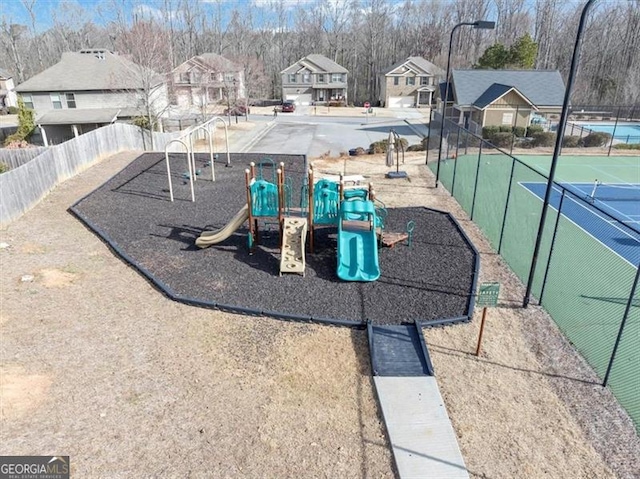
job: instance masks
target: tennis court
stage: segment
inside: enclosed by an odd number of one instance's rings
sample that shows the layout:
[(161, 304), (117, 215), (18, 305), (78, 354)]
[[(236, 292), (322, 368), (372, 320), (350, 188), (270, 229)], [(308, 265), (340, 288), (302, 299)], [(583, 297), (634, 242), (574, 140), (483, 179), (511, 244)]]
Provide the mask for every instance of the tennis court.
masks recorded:
[[(632, 291), (640, 260), (640, 156), (560, 156), (549, 210), (547, 217), (532, 291), (563, 332), (603, 379), (611, 363), (613, 351), (628, 304), (631, 305), (609, 377), (609, 387), (629, 413), (640, 432), (640, 400), (637, 393), (640, 387), (640, 286)], [(519, 155), (517, 159), (494, 148), (485, 148), (479, 153), (458, 154), (456, 158), (440, 161), (440, 180), (484, 233), (494, 248), (506, 261), (519, 278), (526, 283), (529, 275), (551, 160), (551, 156)], [(435, 171), (437, 163), (431, 163), (430, 167)]]
[[(566, 205), (562, 205), (562, 214), (590, 235), (634, 266), (640, 263), (640, 198), (640, 184), (606, 185), (598, 185), (591, 183), (561, 183), (559, 187), (553, 188), (550, 200), (550, 206), (557, 211), (561, 209), (561, 202), (567, 201)], [(542, 201), (546, 191), (546, 183), (530, 182), (524, 182), (520, 185), (527, 189)], [(563, 199), (563, 189), (570, 193)], [(631, 228), (626, 228), (618, 223), (621, 222)], [(596, 204), (598, 208), (591, 206)]]

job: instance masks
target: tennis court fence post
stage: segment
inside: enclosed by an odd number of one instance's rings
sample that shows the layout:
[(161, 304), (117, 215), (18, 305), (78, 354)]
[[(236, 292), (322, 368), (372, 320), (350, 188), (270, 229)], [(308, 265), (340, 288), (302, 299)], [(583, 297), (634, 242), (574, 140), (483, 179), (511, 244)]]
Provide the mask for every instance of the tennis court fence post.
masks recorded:
[(553, 253), (555, 244), (558, 227), (560, 218), (561, 218), (563, 202), (567, 191), (563, 188), (560, 200), (557, 211), (557, 215), (551, 242), (549, 254), (541, 287), (540, 297), (539, 298), (539, 304), (542, 305), (542, 303), (546, 285), (547, 285), (547, 279), (550, 268)]
[(453, 158), (454, 164), (453, 176), (452, 181), (451, 191), (451, 195), (454, 196), (455, 182), (456, 178), (456, 174), (458, 162), (459, 143), (460, 137), (460, 133), (461, 129), (458, 125), (457, 127), (456, 134), (456, 143), (455, 158)]
[(429, 123), (428, 132), (426, 140), (426, 150), (425, 165), (429, 164), (428, 163), (429, 154), (430, 140), (433, 121), (433, 112), (430, 112), (429, 119)]
[(634, 280), (621, 323), (620, 327), (614, 346), (612, 353), (602, 385), (606, 387), (610, 375), (617, 351), (631, 308), (637, 287), (640, 275), (640, 263), (637, 267)]
[(484, 142), (481, 138), (478, 155), (478, 161), (476, 170), (476, 174), (474, 184), (472, 204), (471, 208), (470, 219), (473, 220), (476, 199), (476, 195), (478, 186), (478, 181), (482, 156), (482, 147)]
[(510, 146), (510, 150), (509, 154), (512, 155), (515, 142), (516, 135), (515, 134), (516, 128), (518, 125), (519, 105), (516, 105), (516, 109), (515, 116), (514, 126), (512, 126), (512, 137)]
[(465, 145), (464, 143), (465, 151), (465, 155), (469, 154), (468, 153), (468, 147), (470, 131), (467, 129), (465, 129), (466, 136), (465, 137)]
[(512, 166), (510, 174), (510, 177), (505, 205), (499, 241), (498, 250), (498, 254), (500, 254), (502, 245), (505, 228), (506, 219), (508, 214), (508, 210), (510, 201), (510, 196), (512, 188), (512, 184), (513, 180), (516, 161), (514, 157), (511, 157), (512, 161)]
[[(609, 157), (611, 152), (612, 147), (614, 142), (616, 129), (617, 129), (618, 123), (619, 120), (621, 107), (619, 106), (617, 111), (616, 118), (613, 131), (608, 150), (607, 156)], [(627, 138), (627, 142), (628, 144), (628, 140)]]

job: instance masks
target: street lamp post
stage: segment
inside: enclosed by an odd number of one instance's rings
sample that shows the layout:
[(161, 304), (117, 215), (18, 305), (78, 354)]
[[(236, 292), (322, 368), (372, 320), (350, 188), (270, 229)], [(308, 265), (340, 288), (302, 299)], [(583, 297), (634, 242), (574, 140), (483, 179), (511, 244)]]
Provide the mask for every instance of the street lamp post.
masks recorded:
[(543, 203), (537, 237), (532, 258), (532, 262), (528, 279), (525, 295), (523, 301), (523, 307), (527, 307), (530, 301), (531, 292), (545, 225), (546, 217), (553, 187), (555, 172), (562, 145), (563, 138), (569, 113), (569, 105), (572, 87), (577, 68), (579, 58), (582, 39), (582, 35), (589, 9), (596, 0), (588, 0), (583, 9), (579, 24), (568, 78), (561, 115), (557, 128), (555, 145), (553, 155), (549, 172), (547, 185)]
[(236, 84), (237, 82), (236, 78), (233, 79), (234, 97), (234, 105), (235, 119), (236, 125), (238, 122), (238, 114), (237, 116), (238, 110), (238, 104), (237, 106), (238, 98), (237, 92), (238, 94), (238, 92)]
[(442, 158), (442, 143), (444, 132), (444, 127), (449, 88), (450, 65), (452, 48), (454, 34), (457, 29), (462, 26), (471, 26), (477, 29), (495, 29), (495, 22), (491, 21), (479, 20), (474, 22), (462, 22), (454, 26), (451, 32), (450, 37), (445, 83), (445, 92), (443, 100), (442, 120), (441, 123), (439, 147), (438, 160), (436, 167), (436, 181), (435, 185), (437, 188), (439, 179), (440, 162)]

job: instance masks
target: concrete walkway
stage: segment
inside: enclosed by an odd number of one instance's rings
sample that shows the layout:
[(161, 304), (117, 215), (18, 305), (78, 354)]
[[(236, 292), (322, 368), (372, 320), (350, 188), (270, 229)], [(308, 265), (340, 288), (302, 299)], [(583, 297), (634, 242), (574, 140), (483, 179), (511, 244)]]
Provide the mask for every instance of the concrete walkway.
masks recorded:
[(376, 389), (400, 479), (468, 479), (469, 477), (457, 440), (436, 381), (432, 374), (433, 370), (427, 349), (418, 327), (414, 325), (394, 326), (369, 326), (369, 341)]

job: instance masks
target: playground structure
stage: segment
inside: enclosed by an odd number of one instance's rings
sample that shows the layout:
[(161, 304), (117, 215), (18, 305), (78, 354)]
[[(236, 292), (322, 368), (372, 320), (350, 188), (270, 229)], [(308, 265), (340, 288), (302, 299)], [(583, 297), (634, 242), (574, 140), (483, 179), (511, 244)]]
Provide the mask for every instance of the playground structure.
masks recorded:
[[(196, 245), (202, 249), (227, 239), (247, 221), (248, 225), (247, 243), (251, 255), (260, 241), (260, 224), (277, 224), (281, 257), (279, 273), (296, 273), (304, 275), (306, 262), (305, 254), (307, 231), (309, 235), (309, 250), (314, 253), (315, 233), (317, 228), (331, 227), (337, 230), (337, 275), (341, 280), (368, 282), (377, 280), (380, 275), (378, 252), (379, 245), (392, 247), (399, 242), (410, 238), (411, 230), (404, 233), (384, 233), (384, 223), (387, 211), (383, 203), (376, 199), (372, 184), (362, 187), (359, 182), (365, 178), (358, 175), (346, 178), (340, 175), (337, 182), (331, 177), (324, 177), (315, 182), (313, 167), (309, 168), (306, 180), (302, 187), (299, 209), (291, 209), (291, 184), (286, 181), (284, 162), (277, 165), (270, 158), (265, 158), (256, 165), (253, 161), (245, 172), (246, 203), (224, 227), (217, 231), (205, 231), (196, 240)], [(270, 168), (272, 177), (265, 174), (265, 167)], [(345, 187), (347, 181), (354, 184)]]
[(199, 131), (203, 131), (208, 139), (208, 151), (210, 159), (208, 163), (211, 167), (211, 173), (212, 183), (215, 179), (214, 158), (218, 158), (215, 152), (215, 141), (214, 137), (216, 129), (216, 122), (219, 121), (224, 125), (226, 148), (226, 166), (230, 167), (230, 156), (227, 124), (222, 117), (214, 117), (204, 123), (188, 130), (183, 134), (177, 138), (170, 141), (165, 145), (165, 157), (171, 202), (173, 202), (174, 198), (169, 157), (169, 146), (176, 143), (183, 146), (186, 152), (187, 160), (187, 170), (183, 175), (190, 183), (191, 201), (195, 202), (194, 182), (200, 174), (200, 170), (196, 170), (195, 162), (194, 137)]

